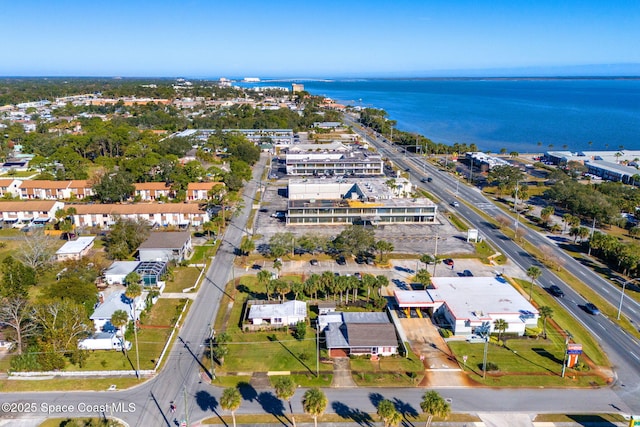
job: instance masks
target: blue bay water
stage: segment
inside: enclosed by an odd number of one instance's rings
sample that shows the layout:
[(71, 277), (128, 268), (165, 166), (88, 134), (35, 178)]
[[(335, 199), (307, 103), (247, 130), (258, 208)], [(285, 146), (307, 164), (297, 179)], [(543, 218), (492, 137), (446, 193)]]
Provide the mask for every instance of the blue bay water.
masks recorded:
[[(397, 121), (397, 129), (420, 133), (436, 142), (476, 144), (481, 150), (495, 152), (505, 147), (508, 151), (529, 152), (540, 152), (548, 150), (616, 150), (621, 148), (640, 150), (640, 79), (450, 79), (404, 80), (365, 79), (359, 80), (301, 81), (309, 93), (326, 96), (349, 105), (380, 108), (388, 112), (388, 118)], [(261, 85), (290, 87), (291, 81), (262, 81)]]

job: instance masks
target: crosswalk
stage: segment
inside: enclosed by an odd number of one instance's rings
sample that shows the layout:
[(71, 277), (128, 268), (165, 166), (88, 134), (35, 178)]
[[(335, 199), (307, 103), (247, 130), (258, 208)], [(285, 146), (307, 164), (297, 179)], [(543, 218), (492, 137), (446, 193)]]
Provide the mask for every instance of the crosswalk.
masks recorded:
[(487, 211), (488, 210), (492, 210), (499, 209), (497, 206), (491, 203), (480, 203), (475, 206), (479, 209)]

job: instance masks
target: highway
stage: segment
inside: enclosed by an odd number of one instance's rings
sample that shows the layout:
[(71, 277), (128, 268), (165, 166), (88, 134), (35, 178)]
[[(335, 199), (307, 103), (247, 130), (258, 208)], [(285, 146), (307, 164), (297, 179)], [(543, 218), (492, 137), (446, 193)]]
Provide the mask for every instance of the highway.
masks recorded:
[[(465, 185), (449, 174), (445, 173), (415, 154), (399, 151), (381, 138), (373, 138), (359, 129), (359, 132), (385, 156), (390, 158), (402, 168), (410, 168), (409, 172), (415, 183), (425, 176), (432, 177), (432, 182), (419, 185), (443, 200), (439, 208), (455, 210), (458, 214), (479, 230), (481, 235), (488, 240), (502, 253), (526, 271), (532, 265), (538, 265), (543, 272), (535, 284), (547, 288), (553, 284), (558, 285), (565, 293), (565, 297), (557, 301), (592, 333), (608, 355), (617, 375), (617, 380), (613, 388), (636, 412), (640, 412), (640, 344), (636, 338), (630, 335), (605, 316), (600, 315), (596, 316), (586, 313), (582, 307), (587, 301), (572, 289), (550, 270), (545, 267), (467, 205), (468, 204), (485, 211), (489, 216), (495, 216), (501, 212), (492, 201), (486, 198), (478, 188)], [(526, 239), (536, 247), (550, 246), (554, 256), (562, 260), (563, 267), (573, 275), (588, 284), (601, 296), (615, 307), (619, 304), (621, 292), (616, 286), (605, 280), (561, 250), (555, 243), (542, 234), (527, 228)], [(621, 311), (636, 325), (640, 325), (640, 305), (630, 298), (626, 298)], [(350, 118), (345, 115), (347, 123), (355, 129), (360, 127)], [(459, 207), (453, 208), (449, 203), (454, 200), (460, 200)], [(527, 227), (521, 222), (519, 227)]]
[[(226, 284), (230, 278), (235, 249), (240, 243), (265, 161), (264, 156), (253, 172), (253, 179), (244, 187), (245, 207), (240, 214), (232, 219), (219, 251), (210, 266), (187, 317), (183, 321), (176, 340), (161, 371), (153, 378), (136, 387), (121, 391), (85, 392), (0, 393), (1, 412), (0, 419), (11, 418), (93, 416), (98, 415), (119, 417), (131, 426), (175, 426), (185, 419), (189, 424), (223, 414), (219, 405), (221, 389), (210, 385), (209, 367), (200, 365), (211, 323), (220, 307), (219, 302)], [(546, 270), (539, 281), (546, 284), (552, 281), (563, 286), (567, 295), (563, 303), (581, 322), (599, 334), (603, 346), (616, 366), (619, 377), (616, 387), (590, 390), (577, 389), (515, 390), (452, 388), (437, 389), (443, 396), (452, 399), (452, 410), (462, 412), (504, 412), (555, 413), (640, 412), (638, 393), (640, 378), (629, 352), (640, 354), (637, 343), (620, 333), (619, 329), (605, 318), (589, 316), (576, 306), (582, 300)], [(403, 405), (410, 412), (420, 413), (419, 404), (423, 389), (407, 388), (381, 389), (325, 389), (330, 404), (326, 412), (344, 414), (347, 420), (350, 414), (375, 413), (375, 404), (381, 396)], [(521, 266), (526, 267), (534, 262), (498, 230), (488, 228), (472, 210), (461, 203), (459, 210), (471, 223), (477, 223), (484, 236)], [(284, 414), (286, 406), (269, 391), (248, 389), (243, 390), (243, 401), (237, 414), (265, 413)], [(439, 189), (435, 193), (444, 200), (449, 200), (452, 178), (433, 169), (428, 171), (433, 180), (432, 187)], [(472, 203), (483, 203), (479, 191), (460, 185), (461, 198)], [(292, 401), (295, 413), (302, 413), (301, 397), (305, 390), (299, 389)], [(424, 166), (411, 159), (406, 165), (415, 169), (414, 174)], [(170, 401), (176, 402), (177, 409), (175, 413), (170, 412)]]

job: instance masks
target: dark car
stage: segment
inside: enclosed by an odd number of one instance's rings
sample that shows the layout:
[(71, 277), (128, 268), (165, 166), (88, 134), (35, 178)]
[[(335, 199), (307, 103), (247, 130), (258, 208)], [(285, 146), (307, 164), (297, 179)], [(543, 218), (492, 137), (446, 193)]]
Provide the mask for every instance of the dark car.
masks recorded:
[(358, 280), (362, 280), (362, 276), (360, 272), (356, 272), (355, 274), (354, 272), (354, 278), (355, 276)]
[(427, 182), (432, 182), (432, 178), (430, 177), (428, 177), (427, 180)]
[(462, 273), (463, 276), (468, 277), (472, 277), (473, 275), (471, 271), (469, 270), (464, 270)]
[(454, 265), (454, 261), (451, 259), (445, 259), (444, 258), (443, 263), (446, 265), (450, 266)]
[(320, 265), (319, 264), (319, 263), (317, 259), (311, 259), (310, 262), (311, 265), (314, 266)]
[(593, 315), (597, 315), (601, 313), (600, 312), (598, 308), (592, 303), (589, 303), (585, 304), (584, 308), (586, 312)]
[(344, 256), (339, 256), (336, 260), (337, 264), (342, 265), (346, 265), (346, 260)]
[(407, 172), (410, 172), (411, 169), (409, 168), (405, 168), (406, 173)]
[(355, 262), (358, 264), (364, 264), (366, 262), (366, 258), (364, 256), (360, 256), (360, 255), (355, 258)]
[(560, 297), (564, 297), (564, 292), (557, 285), (553, 285), (549, 287), (549, 291), (553, 296)]
[(422, 178), (419, 180), (423, 183), (426, 183), (427, 182), (427, 178)]

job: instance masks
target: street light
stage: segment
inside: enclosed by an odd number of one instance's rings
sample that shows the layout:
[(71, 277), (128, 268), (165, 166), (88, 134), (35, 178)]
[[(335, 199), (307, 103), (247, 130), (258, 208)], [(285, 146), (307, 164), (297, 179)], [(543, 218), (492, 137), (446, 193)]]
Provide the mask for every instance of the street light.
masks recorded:
[(627, 284), (636, 280), (637, 280), (637, 278), (633, 278), (629, 280), (628, 280), (623, 283), (620, 301), (618, 309), (617, 318), (617, 320), (620, 320), (621, 312), (623, 303), (624, 295), (626, 287)]

